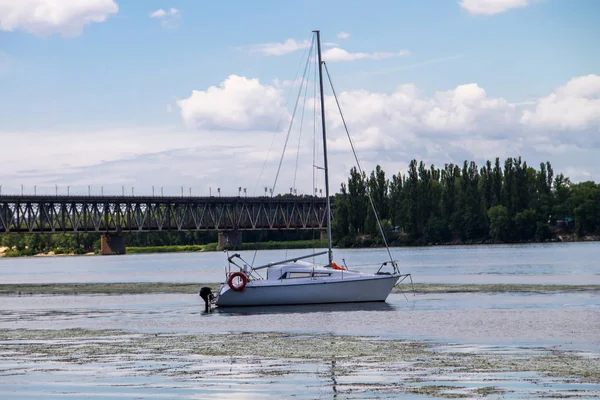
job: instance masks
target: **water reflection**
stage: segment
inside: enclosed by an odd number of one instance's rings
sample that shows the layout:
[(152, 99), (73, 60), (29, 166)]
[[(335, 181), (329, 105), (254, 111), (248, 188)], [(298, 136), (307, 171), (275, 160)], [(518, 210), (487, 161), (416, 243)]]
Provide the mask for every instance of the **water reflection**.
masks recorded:
[(279, 314), (297, 314), (320, 313), (346, 312), (367, 311), (396, 311), (396, 307), (390, 303), (384, 302), (369, 302), (365, 303), (339, 303), (325, 304), (303, 305), (260, 306), (236, 307), (224, 307), (226, 308), (217, 307), (212, 310), (213, 314), (228, 315), (256, 315)]
[(336, 368), (336, 360), (332, 358), (331, 363), (330, 372), (331, 382), (332, 380), (333, 399), (336, 399), (338, 393), (337, 389)]

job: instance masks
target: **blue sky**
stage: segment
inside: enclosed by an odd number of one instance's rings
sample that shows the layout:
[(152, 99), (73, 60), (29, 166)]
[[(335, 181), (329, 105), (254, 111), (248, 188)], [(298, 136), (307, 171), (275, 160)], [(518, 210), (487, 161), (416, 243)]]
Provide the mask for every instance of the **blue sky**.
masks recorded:
[[(4, 160), (0, 180), (6, 189), (37, 185), (42, 190), (54, 190), (55, 184), (86, 188), (86, 183), (118, 190), (123, 184), (147, 189), (151, 186), (193, 187), (201, 193), (216, 185), (238, 187), (238, 182), (255, 181), (273, 133), (255, 120), (276, 121), (288, 90), (281, 82), (294, 78), (303, 50), (286, 52), (277, 44), (299, 45), (311, 38), (311, 29), (321, 29), (328, 65), (360, 146), (367, 169), (379, 162), (390, 175), (404, 168), (412, 157), (436, 164), (521, 155), (532, 164), (547, 160), (574, 180), (599, 179), (600, 87), (600, 53), (598, 49), (600, 2), (592, 0), (558, 0), (288, 1), (173, 1), (91, 0), (83, 5), (73, 0), (0, 0), (0, 137), (14, 156)], [(351, 162), (341, 157), (333, 159), (334, 190), (345, 176)], [(270, 115), (257, 115), (252, 96), (258, 96)], [(337, 149), (336, 123), (332, 121), (333, 152)], [(231, 120), (233, 103), (240, 114), (234, 126)], [(244, 171), (232, 171), (232, 162), (245, 164)], [(256, 77), (260, 85), (249, 90), (248, 81)], [(232, 75), (244, 78), (220, 87)], [(193, 90), (208, 94), (194, 99)], [(267, 55), (276, 49), (286, 54)]]

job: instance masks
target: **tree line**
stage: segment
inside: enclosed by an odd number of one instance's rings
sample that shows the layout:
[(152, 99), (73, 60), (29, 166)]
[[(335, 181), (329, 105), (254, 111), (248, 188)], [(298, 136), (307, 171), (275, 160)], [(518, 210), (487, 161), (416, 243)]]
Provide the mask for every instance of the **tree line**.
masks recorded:
[(463, 165), (446, 164), (441, 169), (412, 159), (406, 173), (399, 173), (388, 179), (379, 165), (368, 176), (353, 167), (347, 182), (342, 184), (339, 192), (335, 197), (335, 217), (331, 233), (340, 246), (359, 245), (366, 240), (371, 242), (379, 230), (366, 192), (369, 192), (386, 232), (400, 231), (395, 243), (412, 244), (498, 242), (510, 243), (551, 240), (561, 226), (580, 237), (600, 234), (600, 185), (590, 181), (573, 184), (563, 173), (555, 175), (550, 162), (542, 163), (536, 171), (520, 158), (506, 158), (503, 165), (498, 157), (479, 168), (475, 162), (464, 161)]

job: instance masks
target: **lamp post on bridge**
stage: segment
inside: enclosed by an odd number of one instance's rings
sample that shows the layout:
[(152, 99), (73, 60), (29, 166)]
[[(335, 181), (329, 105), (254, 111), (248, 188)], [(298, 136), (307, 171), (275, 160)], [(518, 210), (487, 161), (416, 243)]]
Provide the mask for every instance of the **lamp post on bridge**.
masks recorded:
[(219, 197), (221, 196), (221, 192), (220, 188), (217, 188), (218, 193)]
[(190, 186), (189, 191), (189, 197), (193, 196), (192, 195), (192, 189)]
[(91, 196), (91, 187), (92, 186), (88, 185), (88, 197)]
[(69, 198), (70, 194), (70, 186), (67, 186), (67, 195)]
[(238, 197), (241, 197), (241, 193), (242, 187), (238, 187)]
[(56, 183), (55, 188), (55, 195), (58, 196), (58, 186)]
[(36, 190), (37, 186), (35, 184), (34, 187), (34, 195), (38, 194), (36, 192), (38, 191)]
[(21, 184), (21, 196), (23, 196), (23, 184)]
[(122, 195), (124, 198), (124, 185), (122, 185)]
[(101, 186), (101, 196), (103, 196), (103, 186)]
[(183, 197), (183, 192), (184, 188), (185, 187), (181, 186), (181, 197)]
[(154, 198), (154, 186), (152, 186), (152, 195)]
[(163, 187), (161, 187), (161, 197), (165, 197), (163, 195)]
[(247, 188), (243, 188), (245, 196), (246, 198), (247, 196)]
[(132, 197), (134, 197), (134, 188), (132, 185)]

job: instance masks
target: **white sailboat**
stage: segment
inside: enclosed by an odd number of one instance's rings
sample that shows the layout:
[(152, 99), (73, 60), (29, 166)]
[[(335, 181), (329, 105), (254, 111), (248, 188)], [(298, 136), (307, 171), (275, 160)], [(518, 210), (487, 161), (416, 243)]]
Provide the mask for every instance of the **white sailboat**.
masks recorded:
[[(331, 205), (330, 201), (323, 85), (323, 67), (326, 66), (321, 57), (320, 31), (313, 31), (316, 37), (323, 147), (323, 155), (327, 212), (327, 236), (328, 250), (254, 267), (245, 262), (239, 254), (234, 254), (228, 257), (229, 267), (226, 273), (226, 280), (221, 285), (217, 294), (213, 295), (205, 287), (201, 293), (208, 305), (209, 301), (220, 307), (314, 304), (361, 302), (381, 302), (385, 301), (395, 285), (410, 277), (410, 274), (401, 274), (396, 263), (391, 256), (380, 221), (374, 208), (375, 215), (389, 255), (389, 261), (383, 262), (375, 273), (361, 272), (338, 266), (333, 260), (331, 229)], [(306, 261), (310, 258), (327, 254), (328, 260), (325, 265)]]

